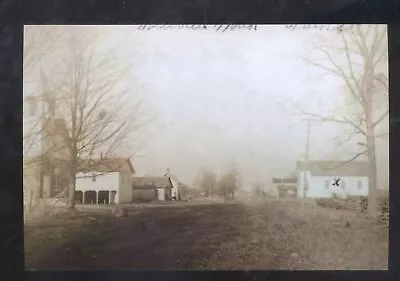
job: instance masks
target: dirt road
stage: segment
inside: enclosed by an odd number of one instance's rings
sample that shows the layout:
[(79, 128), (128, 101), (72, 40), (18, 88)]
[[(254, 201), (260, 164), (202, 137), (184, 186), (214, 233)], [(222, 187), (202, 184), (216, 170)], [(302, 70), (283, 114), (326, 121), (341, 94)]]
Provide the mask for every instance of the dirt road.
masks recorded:
[[(317, 207), (302, 207), (297, 203), (267, 202), (259, 203), (183, 204), (142, 208), (130, 207), (128, 217), (118, 220), (103, 212), (83, 213), (77, 217), (58, 219), (46, 222), (25, 225), (25, 246), (26, 268), (35, 270), (108, 269), (304, 269), (387, 269), (387, 230), (372, 227), (371, 222), (366, 219), (336, 212), (335, 214)], [(346, 226), (346, 221), (350, 221), (350, 226)]]

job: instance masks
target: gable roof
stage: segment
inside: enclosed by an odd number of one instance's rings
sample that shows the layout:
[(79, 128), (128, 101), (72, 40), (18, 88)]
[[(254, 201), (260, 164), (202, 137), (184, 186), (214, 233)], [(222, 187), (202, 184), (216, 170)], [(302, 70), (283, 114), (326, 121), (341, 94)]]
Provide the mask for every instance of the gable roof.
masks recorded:
[(167, 176), (164, 176), (160, 177), (135, 177), (133, 178), (132, 187), (135, 188), (141, 188), (145, 187), (152, 188), (172, 188), (170, 180), (171, 179)]
[(310, 171), (312, 175), (317, 176), (347, 176), (364, 177), (368, 177), (369, 172), (368, 171), (368, 161), (354, 161), (350, 162), (336, 161), (323, 161), (314, 160), (310, 161), (297, 161), (297, 169), (302, 171), (306, 170)]
[(116, 172), (120, 171), (127, 163), (128, 166), (133, 175), (135, 171), (131, 162), (129, 158), (108, 158), (106, 159), (92, 159), (91, 161), (87, 160), (84, 160), (80, 162), (81, 172), (99, 172), (101, 173)]

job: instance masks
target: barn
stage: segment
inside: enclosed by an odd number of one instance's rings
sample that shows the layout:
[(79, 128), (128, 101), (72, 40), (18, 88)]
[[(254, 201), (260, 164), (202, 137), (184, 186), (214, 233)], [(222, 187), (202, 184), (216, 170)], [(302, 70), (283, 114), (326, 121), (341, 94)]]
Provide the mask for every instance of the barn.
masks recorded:
[(132, 184), (132, 202), (145, 201), (157, 201), (155, 200), (164, 201), (171, 200), (171, 196), (172, 184), (169, 176), (163, 176), (159, 177), (134, 177)]

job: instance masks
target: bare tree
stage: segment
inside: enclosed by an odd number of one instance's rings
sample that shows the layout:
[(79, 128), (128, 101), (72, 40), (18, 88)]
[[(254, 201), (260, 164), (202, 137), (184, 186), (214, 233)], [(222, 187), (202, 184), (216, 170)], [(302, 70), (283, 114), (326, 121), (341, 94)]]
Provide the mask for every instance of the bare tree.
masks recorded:
[(239, 174), (237, 170), (233, 168), (227, 173), (222, 176), (221, 177), (218, 182), (218, 189), (220, 194), (225, 198), (232, 198), (232, 200), (235, 196), (235, 192), (240, 188), (240, 183)]
[(307, 112), (299, 108), (300, 113), (324, 122), (333, 122), (346, 125), (352, 130), (344, 137), (348, 140), (354, 137), (360, 137), (364, 140), (358, 143), (364, 148), (346, 162), (352, 161), (363, 155), (367, 156), (369, 167), (369, 186), (368, 211), (372, 216), (376, 216), (376, 199), (377, 177), (376, 152), (375, 142), (377, 138), (388, 133), (377, 133), (377, 127), (388, 117), (388, 101), (387, 40), (386, 27), (382, 25), (356, 25), (351, 29), (340, 33), (340, 40), (332, 43), (326, 38), (320, 41), (316, 49), (322, 55), (325, 62), (319, 62), (315, 59), (303, 58), (306, 62), (319, 68), (341, 79), (346, 87), (347, 93), (347, 113), (343, 108), (328, 116)]
[(255, 197), (264, 196), (266, 195), (266, 192), (265, 192), (263, 183), (259, 182), (256, 182), (252, 184), (252, 193)]
[[(38, 100), (44, 101), (45, 98), (42, 94), (42, 90), (36, 88), (27, 90), (30, 86), (31, 82), (35, 81), (36, 73), (41, 64), (43, 59), (44, 59), (54, 52), (54, 50), (60, 37), (59, 29), (46, 26), (31, 26), (27, 25), (24, 29), (23, 71), (24, 85), (24, 97), (23, 101), (24, 117), (24, 127), (23, 140), (24, 144), (23, 151), (23, 155), (28, 155), (38, 141), (39, 133), (42, 128), (42, 119), (36, 116), (38, 110), (40, 110)], [(31, 164), (32, 160), (36, 160), (38, 159), (31, 158), (26, 164)]]
[[(135, 89), (130, 89), (127, 83), (131, 73), (131, 66), (123, 62), (116, 54), (115, 49), (104, 51), (98, 49), (100, 39), (104, 38), (97, 31), (81, 33), (77, 26), (63, 30), (63, 52), (57, 62), (57, 71), (48, 72), (44, 69), (42, 75), (41, 84), (46, 102), (49, 108), (38, 134), (44, 142), (41, 155), (49, 169), (56, 169), (67, 174), (68, 182), (66, 189), (68, 196), (67, 205), (70, 210), (75, 208), (75, 197), (76, 175), (103, 164), (109, 159), (121, 155), (123, 149), (127, 149), (132, 142), (138, 139), (139, 130), (151, 120), (146, 117), (143, 105), (140, 100)], [(134, 151), (129, 154), (124, 150), (123, 157), (131, 157)]]
[(41, 152), (39, 151), (41, 142), (42, 130), (46, 122), (42, 117), (43, 113), (39, 118), (37, 114), (41, 109), (40, 104), (45, 101), (46, 97), (42, 95), (41, 89), (37, 87), (37, 74), (43, 60), (46, 60), (57, 48), (57, 43), (60, 38), (59, 28), (46, 26), (25, 26), (24, 31), (23, 69), (24, 88), (23, 107), (23, 153), (24, 159), (23, 164), (24, 194), (29, 197), (26, 210), (29, 212), (34, 202), (37, 203), (36, 200), (39, 194), (40, 178)]
[(49, 54), (53, 53), (55, 46), (56, 48), (57, 43), (60, 38), (60, 34), (57, 27), (45, 26), (28, 26), (30, 25), (24, 27), (24, 39), (23, 62), (23, 76), (25, 80), (35, 69), (42, 59), (46, 58)]
[(208, 197), (209, 197), (216, 194), (217, 192), (216, 188), (217, 182), (217, 175), (213, 172), (209, 170), (205, 170), (201, 173), (200, 186), (200, 187), (202, 191)]
[(237, 169), (236, 168), (232, 168), (234, 169), (231, 169), (228, 175), (229, 175), (230, 183), (231, 183), (230, 185), (229, 192), (232, 199), (235, 197), (235, 194), (239, 189), (241, 185), (241, 183), (239, 173)]

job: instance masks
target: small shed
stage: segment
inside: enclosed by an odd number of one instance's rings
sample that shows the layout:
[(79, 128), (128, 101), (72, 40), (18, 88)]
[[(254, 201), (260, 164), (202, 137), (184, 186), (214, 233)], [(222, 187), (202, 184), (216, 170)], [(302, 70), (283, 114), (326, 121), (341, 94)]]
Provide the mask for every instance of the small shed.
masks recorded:
[(272, 181), (278, 193), (278, 198), (285, 197), (296, 197), (297, 195), (297, 178), (295, 177), (288, 177), (284, 178), (273, 178)]

